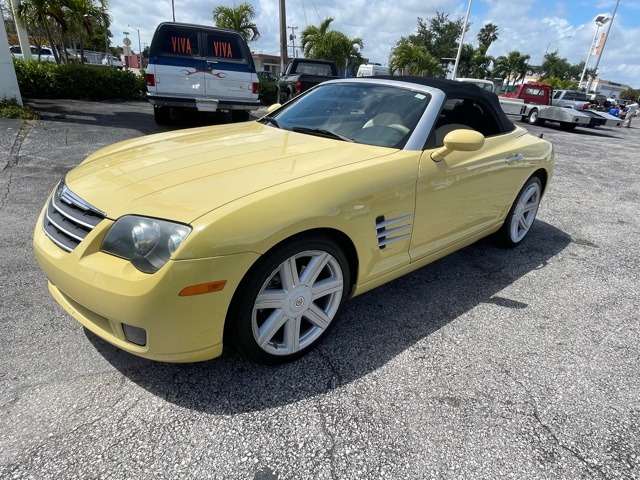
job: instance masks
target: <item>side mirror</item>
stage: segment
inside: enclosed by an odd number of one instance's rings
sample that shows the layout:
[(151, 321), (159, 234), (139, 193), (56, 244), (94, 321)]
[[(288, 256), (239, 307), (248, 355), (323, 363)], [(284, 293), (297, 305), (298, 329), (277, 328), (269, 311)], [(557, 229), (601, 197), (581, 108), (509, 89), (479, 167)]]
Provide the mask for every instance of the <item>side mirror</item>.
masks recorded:
[(281, 105), (280, 103), (276, 103), (271, 105), (270, 105), (267, 110), (268, 115), (269, 114), (273, 112), (282, 106)]
[(436, 163), (442, 160), (453, 151), (477, 151), (484, 145), (485, 137), (480, 133), (474, 130), (459, 129), (452, 131), (445, 136), (443, 141), (444, 146), (432, 153), (431, 157)]

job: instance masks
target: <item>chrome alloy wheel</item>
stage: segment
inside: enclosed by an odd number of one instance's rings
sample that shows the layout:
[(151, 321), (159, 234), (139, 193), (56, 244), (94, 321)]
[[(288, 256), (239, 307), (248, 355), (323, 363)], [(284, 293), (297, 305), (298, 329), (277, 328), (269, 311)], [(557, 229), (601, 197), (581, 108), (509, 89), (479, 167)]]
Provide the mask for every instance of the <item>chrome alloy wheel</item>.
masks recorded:
[(532, 182), (519, 197), (512, 216), (510, 226), (510, 234), (511, 240), (515, 243), (520, 242), (526, 235), (534, 222), (541, 199), (541, 188), (539, 182)]
[(344, 288), (344, 278), (341, 266), (334, 256), (322, 250), (308, 250), (293, 255), (279, 265), (269, 276), (262, 286), (257, 296), (252, 310), (251, 323), (254, 339), (261, 350), (272, 355), (291, 355), (309, 346), (319, 338), (333, 320), (341, 304)]

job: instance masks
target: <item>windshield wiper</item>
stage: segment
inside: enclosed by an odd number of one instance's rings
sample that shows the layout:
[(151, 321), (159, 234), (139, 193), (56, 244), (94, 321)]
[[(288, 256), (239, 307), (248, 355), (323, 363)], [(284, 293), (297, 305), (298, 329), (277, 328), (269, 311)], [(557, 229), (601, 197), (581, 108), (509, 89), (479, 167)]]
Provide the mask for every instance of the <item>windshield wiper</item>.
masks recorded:
[(276, 118), (271, 116), (266, 116), (261, 119), (262, 120), (266, 121), (265, 122), (273, 124), (275, 127), (280, 128), (282, 127), (280, 125)]
[(344, 141), (350, 142), (354, 142), (353, 139), (325, 129), (318, 129), (303, 127), (293, 127), (292, 131), (299, 133), (305, 133), (329, 138), (338, 139)]

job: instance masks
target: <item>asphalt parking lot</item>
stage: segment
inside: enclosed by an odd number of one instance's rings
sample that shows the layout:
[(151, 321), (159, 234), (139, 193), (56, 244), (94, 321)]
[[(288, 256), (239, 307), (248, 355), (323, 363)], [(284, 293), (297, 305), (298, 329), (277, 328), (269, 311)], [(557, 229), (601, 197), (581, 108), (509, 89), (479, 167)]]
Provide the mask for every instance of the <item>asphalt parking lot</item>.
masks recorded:
[[(564, 132), (554, 127), (527, 127), (555, 143), (556, 171), (533, 230), (520, 248), (506, 251), (483, 241), (349, 302), (343, 317), (320, 347), (300, 361), (277, 368), (255, 365), (230, 354), (201, 364), (175, 365), (155, 363), (126, 354), (87, 332), (53, 301), (34, 259), (30, 240), (38, 213), (59, 178), (91, 152), (116, 141), (164, 130), (154, 124), (151, 106), (143, 102), (36, 101), (43, 118), (35, 122), (0, 119), (0, 323), (0, 478), (137, 478), (337, 479), (510, 478), (519, 479), (640, 478), (640, 116), (630, 129), (598, 128)], [(174, 128), (230, 121), (224, 116), (204, 119), (181, 115)]]

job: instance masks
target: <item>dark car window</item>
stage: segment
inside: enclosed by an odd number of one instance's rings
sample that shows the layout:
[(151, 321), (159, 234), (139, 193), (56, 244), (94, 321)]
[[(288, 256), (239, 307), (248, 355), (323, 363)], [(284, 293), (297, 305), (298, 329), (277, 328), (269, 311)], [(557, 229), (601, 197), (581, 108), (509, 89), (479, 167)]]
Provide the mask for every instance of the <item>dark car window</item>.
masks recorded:
[(207, 57), (218, 59), (242, 61), (244, 60), (244, 52), (236, 36), (217, 33), (207, 33), (205, 36), (206, 47), (205, 52)]
[(185, 56), (200, 56), (199, 39), (199, 30), (175, 27), (170, 28), (165, 28), (162, 30), (161, 53), (163, 54)]
[(403, 148), (421, 118), (431, 98), (428, 94), (417, 92), (413, 90), (388, 86), (355, 82), (349, 83), (323, 84), (289, 104), (275, 116), (281, 128), (292, 130), (301, 128), (329, 131), (352, 139), (357, 143), (395, 148)]
[(468, 98), (450, 98), (445, 103), (433, 130), (433, 132), (429, 140), (427, 148), (436, 148), (442, 146), (444, 138), (449, 132), (459, 129), (468, 129), (477, 131), (488, 137), (500, 134), (502, 131), (491, 107), (478, 99)]

